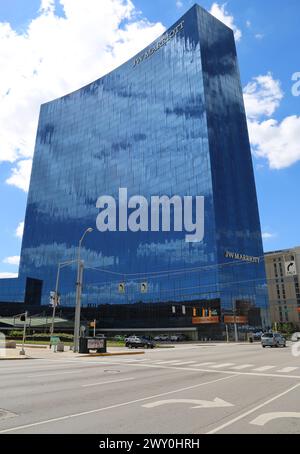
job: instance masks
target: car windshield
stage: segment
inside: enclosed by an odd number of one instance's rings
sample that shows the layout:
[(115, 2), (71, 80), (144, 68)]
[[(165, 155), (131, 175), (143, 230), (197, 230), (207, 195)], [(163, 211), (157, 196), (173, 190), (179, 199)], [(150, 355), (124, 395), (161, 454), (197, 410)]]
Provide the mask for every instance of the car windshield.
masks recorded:
[(262, 337), (267, 338), (273, 338), (273, 334), (271, 333), (265, 333), (265, 335), (264, 333)]

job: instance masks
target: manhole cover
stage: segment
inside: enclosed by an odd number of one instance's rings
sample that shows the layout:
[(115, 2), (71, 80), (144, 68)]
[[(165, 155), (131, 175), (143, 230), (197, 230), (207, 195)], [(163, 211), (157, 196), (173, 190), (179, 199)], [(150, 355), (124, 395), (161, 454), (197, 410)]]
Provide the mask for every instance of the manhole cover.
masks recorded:
[(0, 409), (0, 419), (4, 419), (13, 417), (18, 416), (14, 413), (10, 412), (6, 410)]

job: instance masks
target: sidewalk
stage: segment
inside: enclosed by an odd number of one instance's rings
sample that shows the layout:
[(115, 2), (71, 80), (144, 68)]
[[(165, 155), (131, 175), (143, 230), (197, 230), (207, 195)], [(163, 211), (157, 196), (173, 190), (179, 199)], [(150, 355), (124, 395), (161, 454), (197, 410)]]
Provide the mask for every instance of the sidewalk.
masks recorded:
[(104, 356), (102, 357), (108, 356), (139, 355), (144, 354), (144, 350), (130, 351), (124, 347), (110, 347), (107, 349), (107, 353), (99, 354), (75, 354), (67, 345), (64, 352), (55, 352), (48, 347), (33, 345), (35, 346), (25, 345), (24, 349), (25, 351), (25, 356), (19, 354), (22, 349), (20, 345), (15, 349), (1, 349), (0, 354), (0, 360), (15, 360), (38, 359), (49, 359), (59, 357), (57, 358), (71, 359), (75, 357), (88, 357), (95, 356), (95, 357)]

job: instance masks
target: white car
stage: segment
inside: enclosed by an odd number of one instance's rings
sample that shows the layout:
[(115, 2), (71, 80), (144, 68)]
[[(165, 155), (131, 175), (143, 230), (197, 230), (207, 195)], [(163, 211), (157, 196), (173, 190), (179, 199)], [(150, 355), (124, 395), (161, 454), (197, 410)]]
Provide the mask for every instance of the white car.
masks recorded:
[(159, 341), (157, 342), (162, 341), (169, 341), (169, 339), (168, 335), (159, 335), (154, 337), (154, 341)]

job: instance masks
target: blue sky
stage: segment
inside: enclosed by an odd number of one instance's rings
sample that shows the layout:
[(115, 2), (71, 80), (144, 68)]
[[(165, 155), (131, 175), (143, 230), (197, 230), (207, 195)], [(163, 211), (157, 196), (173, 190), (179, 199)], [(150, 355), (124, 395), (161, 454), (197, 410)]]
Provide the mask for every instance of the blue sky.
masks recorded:
[[(21, 244), (21, 226), (25, 213), (28, 183), (39, 105), (96, 79), (143, 48), (163, 32), (164, 27), (169, 27), (195, 2), (188, 0), (132, 0), (132, 4), (116, 0), (1, 0), (0, 5), (0, 208), (0, 277), (17, 273)], [(300, 72), (299, 46), (300, 38), (299, 18), (300, 14), (300, 0), (228, 0), (225, 5), (222, 1), (203, 0), (198, 3), (232, 26), (236, 36), (242, 82), (244, 88), (254, 165), (265, 251), (300, 245), (299, 183), (300, 179), (300, 96), (292, 95), (292, 75)]]

